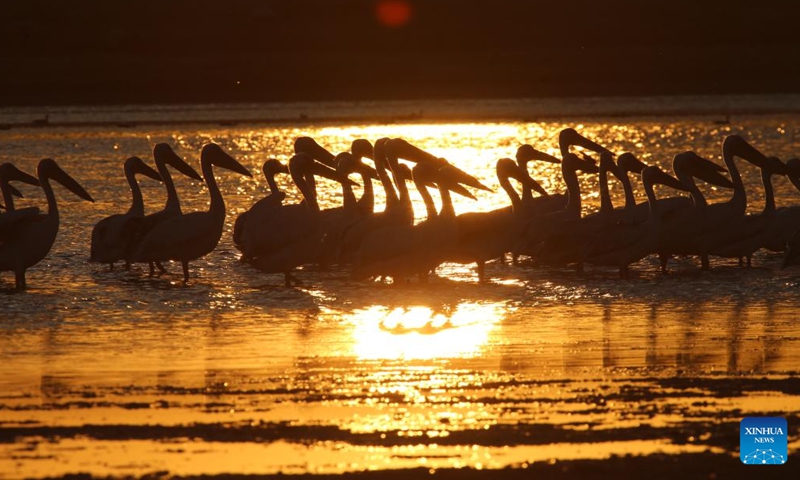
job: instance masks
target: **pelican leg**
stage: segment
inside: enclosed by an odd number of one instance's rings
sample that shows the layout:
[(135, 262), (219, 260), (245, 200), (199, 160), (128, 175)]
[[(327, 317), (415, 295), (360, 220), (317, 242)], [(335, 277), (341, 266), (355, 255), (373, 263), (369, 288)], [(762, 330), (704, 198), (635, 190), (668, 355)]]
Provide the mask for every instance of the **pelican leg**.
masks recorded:
[(125, 265), (124, 267), (126, 271), (130, 271), (131, 267), (131, 263), (127, 260), (125, 261)]
[(109, 265), (109, 269), (107, 270), (112, 271), (114, 270), (114, 262), (110, 262)]
[(582, 262), (580, 262), (577, 264), (576, 271), (578, 274), (583, 274), (584, 272), (584, 266)]
[[(189, 279), (189, 266), (188, 261), (184, 260), (182, 261), (183, 275), (183, 279), (184, 283), (187, 283)], [(157, 261), (156, 263), (160, 268), (160, 263), (159, 265)]]
[(630, 273), (629, 269), (627, 265), (622, 265), (619, 270), (619, 274), (621, 279), (629, 279), (630, 277)]
[(486, 278), (485, 277), (485, 262), (481, 261), (477, 261), (477, 270), (479, 283), (481, 283), (485, 282)]
[(156, 261), (155, 264), (159, 271), (159, 274), (163, 274), (167, 272), (167, 271), (160, 261)]
[(744, 268), (744, 258), (741, 256), (740, 255), (738, 259), (739, 263), (739, 266), (740, 268)]
[(512, 252), (512, 264), (514, 265), (518, 265), (519, 261), (519, 254), (515, 252)]
[(26, 289), (25, 270), (20, 270), (15, 272), (15, 289), (20, 291)]
[(747, 268), (752, 268), (751, 262), (752, 258), (752, 254), (748, 254), (746, 257), (746, 264)]
[(701, 269), (704, 270), (710, 270), (710, 265), (709, 258), (707, 254), (702, 254), (701, 257)]
[(153, 277), (155, 270), (154, 262), (149, 262), (149, 276)]
[(667, 265), (669, 258), (669, 256), (665, 254), (660, 253), (658, 254), (661, 268), (661, 273), (666, 274), (668, 270), (667, 269)]

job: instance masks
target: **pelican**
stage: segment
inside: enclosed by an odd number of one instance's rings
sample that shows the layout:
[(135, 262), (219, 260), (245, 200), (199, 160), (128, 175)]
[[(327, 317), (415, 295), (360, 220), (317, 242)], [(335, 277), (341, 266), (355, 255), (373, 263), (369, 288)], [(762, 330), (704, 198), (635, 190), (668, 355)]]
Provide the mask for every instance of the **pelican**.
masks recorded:
[(642, 181), (646, 194), (650, 211), (647, 221), (633, 224), (627, 223), (613, 223), (598, 230), (591, 236), (586, 263), (598, 265), (609, 265), (619, 268), (620, 277), (629, 278), (628, 266), (655, 251), (662, 220), (662, 213), (653, 188), (655, 184), (660, 184), (684, 191), (689, 191), (689, 187), (673, 177), (665, 173), (655, 166), (644, 167), (641, 174)]
[[(140, 174), (161, 182), (161, 176), (152, 168), (146, 164), (141, 158), (135, 156), (127, 159), (124, 164), (125, 176), (132, 192), (132, 205), (126, 213), (113, 215), (100, 220), (93, 229), (91, 238), (90, 261), (110, 264), (108, 268), (113, 269), (114, 263), (119, 260), (124, 260), (129, 255), (136, 229), (144, 217), (144, 206), (142, 194), (135, 175)], [(130, 267), (127, 260), (126, 267)]]
[(542, 242), (557, 232), (561, 224), (567, 221), (580, 219), (581, 213), (581, 203), (580, 188), (577, 175), (578, 171), (590, 173), (595, 173), (599, 171), (596, 165), (571, 153), (566, 153), (561, 164), (562, 176), (567, 188), (567, 203), (563, 209), (554, 211), (535, 217), (528, 223), (518, 245), (517, 252), (535, 257)]
[(247, 211), (239, 215), (235, 222), (233, 232), (233, 239), (235, 247), (243, 253), (242, 261), (246, 261), (247, 257), (254, 248), (252, 242), (261, 235), (253, 233), (247, 230), (260, 230), (270, 227), (263, 224), (260, 219), (271, 216), (273, 210), (281, 207), (286, 194), (280, 190), (275, 180), (276, 174), (289, 174), (288, 167), (276, 159), (269, 159), (263, 163), (262, 169), (270, 190), (270, 194), (258, 201)]
[[(361, 172), (363, 184), (363, 192), (362, 196), (358, 201), (358, 207), (364, 215), (372, 214), (374, 210), (374, 193), (371, 178), (377, 178), (377, 170), (373, 170), (366, 176), (365, 172)], [(374, 147), (367, 139), (355, 139), (351, 145), (351, 154), (358, 160), (365, 158), (374, 159)]]
[(284, 274), (286, 288), (301, 284), (292, 273), (295, 267), (311, 262), (315, 262), (319, 257), (322, 234), (322, 219), (314, 188), (314, 175), (322, 176), (340, 182), (350, 182), (345, 178), (341, 178), (336, 171), (316, 161), (307, 153), (297, 153), (289, 161), (290, 175), (304, 197), (303, 202), (290, 205), (284, 205), (273, 211), (272, 215), (258, 220), (271, 228), (270, 235), (260, 237), (246, 262), (262, 272)]
[(81, 186), (51, 159), (44, 159), (39, 162), (37, 169), (38, 180), (46, 195), (48, 206), (48, 212), (24, 218), (3, 229), (0, 239), (0, 271), (13, 271), (15, 275), (15, 289), (21, 290), (26, 288), (26, 270), (40, 261), (48, 254), (57, 236), (59, 225), (59, 215), (56, 198), (50, 181), (56, 181), (79, 197), (88, 201), (94, 201), (85, 189)]
[(743, 257), (746, 258), (746, 266), (750, 268), (753, 253), (772, 240), (775, 230), (772, 226), (778, 218), (771, 179), (772, 175), (785, 175), (790, 172), (788, 167), (776, 157), (767, 157), (768, 164), (761, 168), (761, 178), (765, 193), (765, 206), (761, 213), (746, 215), (742, 221), (741, 229), (734, 234), (725, 245), (718, 247), (711, 251), (711, 255), (739, 259), (740, 266), (744, 266)]
[(224, 168), (249, 177), (253, 176), (247, 169), (216, 145), (212, 143), (204, 146), (201, 152), (201, 167), (211, 199), (209, 210), (204, 212), (196, 212), (175, 216), (161, 222), (146, 233), (138, 245), (132, 256), (132, 261), (143, 262), (152, 262), (164, 260), (175, 260), (182, 262), (183, 272), (183, 281), (188, 283), (189, 275), (188, 263), (209, 253), (217, 246), (222, 234), (226, 212), (224, 201), (214, 176), (213, 166)]
[[(565, 194), (549, 194), (538, 182), (526, 180), (522, 192), (520, 208), (524, 210), (520, 212), (527, 215), (537, 215), (563, 209), (566, 205), (568, 196)], [(528, 164), (531, 160), (535, 160), (558, 164), (561, 161), (555, 157), (544, 152), (539, 151), (530, 145), (526, 144), (518, 148), (515, 157), (519, 166), (528, 178), (532, 179), (528, 173)], [(532, 191), (536, 191), (541, 196), (534, 198), (532, 195)]]
[[(429, 272), (434, 269), (445, 260), (447, 254), (457, 241), (458, 235), (456, 218), (450, 195), (450, 190), (475, 200), (467, 190), (458, 183), (464, 173), (448, 164), (443, 166), (429, 161), (421, 161), (412, 170), (414, 181), (424, 200), (428, 217), (426, 221), (413, 226), (399, 225), (374, 231), (363, 242), (353, 266), (352, 279), (360, 280), (378, 276), (391, 277), (396, 285), (410, 275), (419, 275), (420, 281), (425, 281)], [(434, 183), (438, 186), (442, 203), (441, 210), (437, 214), (433, 201), (427, 190), (428, 183)]]
[[(722, 150), (724, 162), (731, 177), (734, 192), (732, 197), (729, 201), (712, 204), (706, 207), (707, 214), (702, 217), (696, 217), (692, 222), (684, 224), (681, 232), (676, 233), (689, 240), (688, 249), (684, 252), (669, 251), (671, 246), (665, 245), (669, 253), (684, 253), (700, 255), (703, 270), (709, 269), (708, 255), (713, 250), (726, 243), (727, 239), (732, 238), (742, 226), (747, 205), (745, 189), (739, 171), (733, 159), (737, 156), (748, 161), (760, 168), (769, 168), (767, 158), (738, 135), (729, 135), (723, 142)], [(661, 242), (660, 248), (664, 248), (665, 244)]]
[(20, 170), (14, 165), (10, 163), (5, 163), (0, 166), (0, 191), (3, 197), (5, 213), (0, 214), (0, 229), (5, 225), (10, 225), (20, 219), (33, 216), (39, 213), (38, 207), (29, 207), (21, 209), (15, 209), (13, 196), (23, 198), (23, 194), (9, 182), (13, 181), (18, 181), (36, 186), (41, 186), (38, 179)]
[[(693, 237), (689, 233), (698, 225), (702, 225), (710, 213), (706, 199), (696, 184), (695, 179), (701, 180), (711, 185), (730, 189), (734, 188), (734, 184), (721, 174), (725, 169), (717, 164), (699, 156), (694, 152), (689, 151), (676, 155), (673, 159), (672, 166), (678, 180), (689, 188), (690, 198), (680, 197), (672, 197), (658, 200), (663, 223), (660, 230), (657, 251), (659, 257), (662, 273), (666, 273), (668, 261), (672, 254), (691, 254)], [(707, 254), (702, 261), (707, 264)]]
[[(775, 221), (773, 221), (766, 236), (762, 241), (762, 247), (774, 252), (784, 252), (787, 248), (787, 242), (793, 239), (795, 233), (800, 225), (800, 205), (777, 208)], [(792, 158), (786, 162), (787, 176), (796, 189), (800, 190), (800, 159)], [(795, 255), (799, 245), (795, 239), (794, 246)]]
[[(135, 238), (131, 248), (131, 253), (135, 250), (143, 238), (154, 228), (162, 222), (182, 214), (180, 203), (174, 183), (166, 165), (171, 166), (190, 178), (201, 181), (203, 180), (199, 174), (173, 151), (167, 143), (160, 143), (154, 146), (153, 152), (156, 168), (167, 190), (167, 200), (164, 208), (160, 211), (145, 216), (136, 229)], [(150, 262), (149, 268), (151, 276), (154, 271), (153, 262)], [(159, 262), (155, 262), (161, 272), (165, 271)], [(130, 258), (125, 261), (131, 262)]]
[[(511, 159), (505, 158), (497, 161), (496, 172), (500, 185), (509, 197), (511, 205), (486, 212), (472, 212), (461, 214), (456, 217), (458, 236), (456, 245), (444, 255), (444, 261), (459, 263), (476, 263), (479, 282), (485, 281), (485, 263), (489, 260), (500, 257), (513, 249), (525, 225), (526, 214), (523, 200), (511, 185), (510, 178), (516, 179), (523, 186), (523, 192), (542, 187)], [(435, 215), (435, 211), (428, 210), (428, 216)]]

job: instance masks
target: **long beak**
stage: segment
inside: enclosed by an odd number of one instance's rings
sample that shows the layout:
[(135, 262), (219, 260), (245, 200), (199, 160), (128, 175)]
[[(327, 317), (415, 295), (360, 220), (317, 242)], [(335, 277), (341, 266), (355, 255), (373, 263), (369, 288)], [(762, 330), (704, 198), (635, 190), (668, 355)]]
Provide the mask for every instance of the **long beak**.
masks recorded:
[[(3, 169), (3, 173), (5, 177), (8, 182), (12, 181), (16, 181), (24, 183), (35, 186), (40, 186), (39, 180), (35, 177), (18, 169), (15, 165), (9, 163), (4, 165)], [(21, 195), (18, 196), (22, 197)]]
[(178, 171), (187, 176), (196, 180), (202, 181), (203, 179), (191, 166), (173, 151), (171, 151), (171, 155), (169, 157), (168, 163), (178, 170)]
[(751, 145), (739, 135), (729, 135), (723, 142), (722, 151), (723, 149), (723, 156), (728, 155), (735, 155), (740, 157), (761, 168), (768, 168), (769, 162), (766, 156)]
[(461, 176), (458, 169), (450, 165), (448, 165), (439, 169), (437, 173), (437, 181), (441, 183), (444, 187), (453, 192), (476, 201), (476, 197), (469, 192), (461, 183), (459, 179)]
[(360, 185), (326, 165), (315, 161), (310, 166), (310, 172), (316, 176), (320, 176), (351, 186), (356, 186)]
[(632, 172), (640, 174), (647, 165), (640, 161), (632, 153), (626, 152), (618, 156), (617, 160), (617, 164), (619, 168), (626, 172)]
[(215, 144), (209, 144), (205, 146), (201, 152), (201, 159), (210, 154), (210, 159), (212, 164), (252, 178), (252, 173), (245, 167)]
[(335, 167), (334, 155), (326, 149), (318, 144), (312, 137), (299, 137), (295, 142), (294, 147), (295, 153), (304, 153), (309, 155), (314, 159), (334, 169)]
[(690, 191), (689, 187), (679, 180), (664, 172), (656, 166), (648, 166), (642, 172), (642, 178), (643, 182), (648, 181), (651, 185), (656, 184), (660, 184), (682, 191)]
[(571, 128), (566, 128), (559, 133), (559, 146), (563, 158), (563, 155), (569, 152), (569, 148), (573, 145), (582, 147), (586, 149), (601, 153), (608, 150), (607, 149), (581, 135), (575, 130)]
[(38, 166), (38, 172), (40, 177), (46, 177), (56, 181), (72, 192), (76, 195), (85, 200), (92, 202), (94, 201), (90, 194), (75, 180), (56, 164), (55, 160), (49, 159), (43, 159)]
[(791, 171), (779, 158), (772, 156), (767, 158), (767, 167), (763, 169), (768, 173), (776, 175), (790, 175)]
[(700, 156), (693, 152), (689, 151), (675, 156), (673, 160), (673, 170), (676, 170), (676, 163), (679, 169), (681, 164), (688, 164), (685, 169), (689, 171), (692, 176), (712, 185), (718, 186), (724, 188), (734, 188), (733, 184), (727, 177), (723, 176), (721, 172), (726, 172), (728, 171), (715, 163)]
[(24, 195), (17, 188), (12, 185), (8, 184), (7, 186), (11, 194), (11, 195), (15, 196), (19, 198), (24, 198)]
[(158, 181), (162, 181), (161, 175), (154, 169), (145, 163), (141, 158), (137, 157), (130, 157), (126, 162), (126, 164), (131, 163), (131, 169), (134, 174), (140, 174), (150, 178)]
[(527, 163), (528, 161), (535, 160), (544, 161), (552, 163), (561, 163), (561, 161), (557, 158), (544, 152), (538, 150), (528, 144), (518, 147), (515, 157), (518, 163)]

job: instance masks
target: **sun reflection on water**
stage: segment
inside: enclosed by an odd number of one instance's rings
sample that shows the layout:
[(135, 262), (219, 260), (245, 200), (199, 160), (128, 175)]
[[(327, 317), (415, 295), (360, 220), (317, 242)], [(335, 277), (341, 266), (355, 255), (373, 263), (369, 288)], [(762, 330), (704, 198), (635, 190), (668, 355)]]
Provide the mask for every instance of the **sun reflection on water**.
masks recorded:
[(502, 304), (493, 304), (462, 303), (450, 314), (435, 312), (429, 307), (420, 306), (391, 308), (377, 305), (364, 309), (354, 311), (350, 319), (355, 328), (352, 333), (354, 354), (360, 359), (369, 360), (423, 360), (472, 357), (478, 355), (488, 342), (490, 334), (502, 319)]

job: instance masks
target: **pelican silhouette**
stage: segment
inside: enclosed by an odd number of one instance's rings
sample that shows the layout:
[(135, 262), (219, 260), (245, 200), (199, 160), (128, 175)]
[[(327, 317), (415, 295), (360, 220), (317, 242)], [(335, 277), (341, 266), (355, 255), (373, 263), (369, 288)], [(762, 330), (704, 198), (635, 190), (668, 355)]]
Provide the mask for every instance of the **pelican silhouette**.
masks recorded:
[(225, 204), (213, 172), (214, 165), (252, 178), (252, 173), (215, 144), (211, 143), (204, 146), (201, 152), (201, 167), (210, 196), (210, 206), (208, 211), (183, 214), (164, 220), (150, 230), (142, 239), (132, 256), (132, 261), (143, 262), (152, 262), (166, 260), (181, 261), (183, 269), (183, 281), (188, 283), (189, 275), (188, 262), (204, 256), (215, 249), (222, 235), (226, 213)]
[(258, 201), (247, 211), (239, 215), (235, 222), (233, 232), (233, 240), (236, 248), (243, 253), (242, 261), (246, 261), (247, 257), (254, 247), (251, 243), (262, 235), (258, 230), (269, 229), (270, 227), (259, 220), (263, 218), (269, 218), (273, 210), (281, 207), (286, 194), (278, 188), (275, 178), (276, 174), (289, 174), (288, 167), (276, 159), (269, 159), (263, 163), (262, 169), (270, 190), (270, 194)]
[[(550, 194), (537, 182), (526, 180), (523, 185), (520, 208), (522, 209), (520, 213), (531, 216), (538, 215), (562, 209), (566, 206), (568, 196), (562, 193)], [(529, 179), (533, 180), (528, 172), (528, 163), (533, 160), (559, 164), (560, 160), (553, 156), (538, 150), (528, 144), (524, 144), (518, 148), (515, 157), (520, 168)], [(535, 191), (541, 196), (533, 198), (532, 191)]]
[[(479, 282), (485, 281), (485, 263), (490, 260), (501, 257), (507, 252), (512, 251), (524, 228), (527, 214), (523, 199), (514, 189), (510, 181), (512, 177), (522, 185), (522, 191), (538, 190), (542, 187), (516, 163), (512, 159), (504, 158), (496, 162), (496, 174), (501, 187), (508, 194), (511, 205), (486, 212), (469, 212), (456, 216), (458, 236), (456, 244), (445, 254), (444, 261), (459, 263), (476, 263)], [(429, 210), (428, 217), (432, 216)]]
[(662, 221), (662, 213), (653, 188), (655, 184), (660, 184), (683, 191), (689, 191), (689, 187), (673, 177), (665, 173), (655, 166), (644, 167), (641, 174), (642, 181), (646, 194), (650, 211), (646, 222), (630, 223), (617, 222), (608, 224), (594, 232), (589, 242), (588, 251), (585, 261), (591, 264), (619, 267), (620, 278), (629, 278), (629, 265), (643, 258), (656, 250), (659, 233)]
[(31, 217), (39, 213), (38, 207), (29, 207), (21, 209), (15, 209), (13, 196), (23, 198), (23, 195), (17, 188), (10, 184), (11, 181), (17, 181), (36, 186), (40, 186), (38, 179), (18, 169), (14, 164), (8, 163), (3, 163), (0, 167), (0, 191), (3, 197), (5, 212), (0, 214), (0, 229), (5, 225), (10, 225), (17, 221), (27, 217)]
[[(127, 213), (111, 215), (99, 221), (93, 229), (91, 238), (90, 261), (109, 264), (109, 268), (113, 269), (115, 261), (124, 260), (129, 255), (137, 228), (144, 217), (144, 204), (141, 191), (135, 175), (140, 174), (161, 182), (161, 176), (152, 168), (146, 164), (141, 158), (135, 156), (127, 159), (124, 164), (125, 176), (132, 193), (132, 203)], [(127, 260), (126, 268), (130, 266)]]
[[(174, 152), (168, 144), (160, 143), (154, 146), (153, 152), (156, 168), (167, 190), (167, 202), (162, 210), (145, 216), (136, 229), (133, 243), (130, 252), (135, 251), (142, 239), (146, 237), (151, 230), (161, 223), (182, 214), (179, 198), (174, 183), (167, 167), (169, 165), (190, 178), (201, 181), (202, 177), (188, 164)], [(163, 274), (165, 270), (158, 260), (157, 262), (149, 262), (149, 269), (151, 276), (154, 271), (154, 263), (158, 265), (159, 269)], [(127, 262), (133, 261), (128, 257)]]
[(15, 289), (21, 290), (26, 288), (26, 270), (41, 261), (49, 252), (56, 238), (59, 227), (59, 214), (55, 194), (51, 185), (51, 180), (57, 182), (81, 198), (90, 201), (94, 201), (85, 189), (81, 186), (51, 159), (42, 159), (37, 166), (37, 173), (39, 182), (46, 195), (49, 211), (24, 218), (4, 228), (0, 237), (0, 271), (13, 271), (15, 275)]
[(273, 210), (271, 215), (260, 218), (259, 222), (263, 223), (271, 228), (270, 235), (259, 237), (257, 242), (253, 242), (253, 250), (246, 260), (248, 264), (265, 273), (284, 273), (285, 287), (301, 284), (291, 272), (298, 266), (315, 261), (319, 258), (322, 234), (322, 221), (314, 185), (314, 175), (321, 176), (340, 182), (351, 182), (347, 179), (342, 177), (333, 169), (315, 161), (308, 153), (297, 153), (289, 160), (289, 169), (291, 177), (305, 198), (301, 203), (285, 205)]
[[(378, 276), (391, 277), (396, 285), (411, 275), (418, 275), (421, 281), (425, 281), (429, 272), (443, 262), (452, 247), (456, 244), (458, 237), (458, 229), (450, 191), (475, 199), (459, 182), (465, 173), (449, 165), (422, 160), (412, 170), (415, 184), (423, 198), (428, 216), (426, 220), (414, 226), (398, 225), (374, 231), (363, 242), (354, 263), (351, 276), (356, 281)], [(442, 203), (438, 214), (426, 186), (434, 182), (438, 187)]]
[(789, 168), (776, 157), (767, 157), (768, 164), (761, 168), (761, 178), (765, 193), (765, 206), (761, 213), (747, 214), (742, 220), (741, 228), (732, 235), (727, 243), (718, 247), (711, 251), (711, 255), (739, 259), (740, 266), (744, 266), (743, 258), (746, 258), (746, 267), (751, 267), (753, 253), (771, 241), (776, 230), (773, 225), (778, 219), (778, 214), (775, 203), (774, 192), (771, 179), (772, 175), (785, 175), (791, 172)]
[[(799, 245), (795, 237), (795, 233), (800, 225), (800, 206), (793, 205), (777, 209), (776, 218), (769, 229), (769, 234), (762, 242), (762, 247), (774, 252), (782, 252), (787, 250), (787, 243), (791, 241), (794, 246), (793, 255), (797, 255), (797, 248)], [(796, 189), (800, 191), (800, 159), (793, 158), (786, 161), (787, 176)]]

